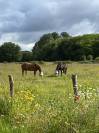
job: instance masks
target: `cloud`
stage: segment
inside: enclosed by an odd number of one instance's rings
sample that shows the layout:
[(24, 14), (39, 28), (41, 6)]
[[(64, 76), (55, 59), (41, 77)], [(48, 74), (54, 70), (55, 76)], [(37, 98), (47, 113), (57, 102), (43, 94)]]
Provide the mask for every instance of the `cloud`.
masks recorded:
[(19, 43), (21, 44), (20, 45), (22, 48), (22, 50), (27, 51), (32, 51), (32, 49), (35, 44), (36, 43), (28, 43), (28, 45), (24, 44)]
[(0, 41), (1, 43), (5, 41), (11, 41), (19, 43), (22, 47), (23, 49), (23, 45), (20, 44), (24, 44), (27, 49), (27, 45), (30, 46), (29, 44), (33, 43), (39, 39), (41, 35), (45, 34), (44, 33), (56, 31), (59, 32), (65, 31), (71, 34), (75, 35), (79, 34), (92, 33), (99, 32), (99, 28), (98, 24), (99, 20), (99, 1), (97, 0), (92, 1), (88, 0), (60, 0), (62, 1), (56, 0), (34, 0), (36, 1), (30, 0), (26, 1), (22, 0), (7, 0), (9, 1), (4, 0), (0, 0)]
[(84, 20), (79, 23), (74, 24), (71, 28), (69, 32), (74, 35), (79, 35), (88, 33), (92, 33), (95, 32), (95, 25), (86, 19)]

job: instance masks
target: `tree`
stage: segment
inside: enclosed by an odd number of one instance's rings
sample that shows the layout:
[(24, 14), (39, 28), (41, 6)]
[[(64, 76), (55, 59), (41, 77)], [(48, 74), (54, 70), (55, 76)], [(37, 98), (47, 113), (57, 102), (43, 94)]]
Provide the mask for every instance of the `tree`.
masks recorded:
[(53, 40), (53, 37), (51, 33), (47, 33), (49, 34), (44, 34), (40, 39), (38, 42), (39, 45), (39, 42), (41, 46), (47, 43), (52, 40)]
[(88, 55), (87, 58), (88, 60), (92, 61), (93, 60), (93, 56), (92, 55)]
[(66, 32), (62, 32), (60, 36), (57, 32), (53, 32), (53, 33), (44, 34), (40, 39), (35, 45), (32, 51), (33, 52), (33, 56), (34, 60), (50, 60), (48, 61), (55, 60), (80, 60), (84, 59), (90, 55), (92, 55), (94, 59), (95, 58), (98, 56), (99, 56), (99, 34), (88, 34), (80, 36), (72, 37)]
[(1, 62), (6, 61), (10, 62), (15, 61), (19, 61), (20, 59), (21, 54), (20, 56), (20, 50), (21, 48), (19, 46), (14, 43), (10, 42), (5, 42), (2, 46), (1, 44), (0, 51), (0, 60)]
[(47, 33), (49, 34), (44, 34), (40, 39), (39, 41), (35, 43), (35, 45), (32, 50), (33, 55), (33, 59), (36, 60), (45, 60), (47, 53), (48, 50), (49, 52), (49, 44), (53, 44), (51, 43), (55, 40), (54, 39), (51, 33)]
[(93, 42), (93, 47), (92, 45), (93, 53), (94, 58), (99, 57), (99, 40), (97, 40)]
[(64, 39), (65, 36), (65, 38), (69, 38), (71, 36), (66, 32), (62, 32), (61, 35)]
[(58, 33), (56, 32), (55, 32), (51, 33), (51, 34), (54, 40), (58, 39), (60, 37)]
[(66, 40), (64, 40), (62, 41), (57, 49), (58, 60), (81, 60), (81, 58), (84, 52), (82, 46), (79, 46), (81, 45), (75, 42), (72, 41), (74, 40), (68, 39)]
[(21, 61), (32, 61), (32, 52), (28, 51), (23, 51), (21, 52), (22, 56)]

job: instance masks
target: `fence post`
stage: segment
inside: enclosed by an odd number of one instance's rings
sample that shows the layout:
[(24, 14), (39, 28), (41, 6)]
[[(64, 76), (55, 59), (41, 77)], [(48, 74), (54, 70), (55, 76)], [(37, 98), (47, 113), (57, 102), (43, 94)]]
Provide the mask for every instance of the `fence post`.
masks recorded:
[(12, 97), (14, 94), (14, 83), (12, 75), (8, 75), (9, 79), (10, 91), (10, 96)]
[(80, 100), (79, 99), (80, 97), (78, 93), (78, 89), (77, 76), (76, 74), (72, 74), (72, 80), (74, 93), (74, 101)]

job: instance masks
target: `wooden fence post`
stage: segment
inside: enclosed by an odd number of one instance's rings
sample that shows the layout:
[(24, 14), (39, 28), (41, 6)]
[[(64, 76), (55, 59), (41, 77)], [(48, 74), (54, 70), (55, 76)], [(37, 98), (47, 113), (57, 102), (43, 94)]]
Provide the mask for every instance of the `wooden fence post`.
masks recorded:
[(74, 93), (74, 101), (80, 100), (79, 99), (80, 97), (78, 93), (78, 89), (77, 76), (76, 74), (72, 74), (72, 80)]
[(12, 97), (14, 94), (14, 83), (12, 75), (8, 75), (9, 79), (10, 91), (10, 96)]

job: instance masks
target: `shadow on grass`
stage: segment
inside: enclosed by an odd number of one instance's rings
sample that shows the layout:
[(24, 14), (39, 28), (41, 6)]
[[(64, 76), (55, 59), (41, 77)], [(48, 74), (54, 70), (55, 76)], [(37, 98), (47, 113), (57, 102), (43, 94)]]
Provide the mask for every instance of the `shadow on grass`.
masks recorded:
[(47, 77), (58, 77), (54, 74), (50, 75), (45, 76)]

